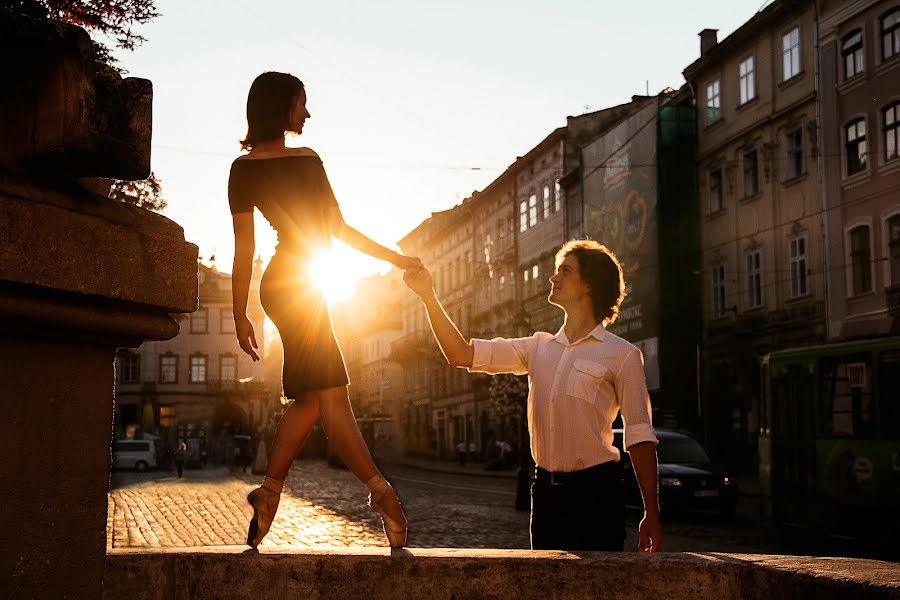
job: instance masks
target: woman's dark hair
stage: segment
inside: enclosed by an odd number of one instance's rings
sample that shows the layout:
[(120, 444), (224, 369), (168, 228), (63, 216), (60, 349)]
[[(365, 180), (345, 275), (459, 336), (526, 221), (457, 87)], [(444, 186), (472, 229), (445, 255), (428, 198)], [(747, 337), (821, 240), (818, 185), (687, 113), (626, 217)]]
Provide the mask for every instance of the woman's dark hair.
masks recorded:
[(620, 306), (625, 296), (625, 288), (624, 277), (621, 265), (613, 253), (606, 247), (593, 240), (570, 240), (556, 254), (555, 261), (557, 269), (567, 256), (574, 255), (577, 261), (581, 278), (589, 285), (594, 315), (604, 326), (612, 324), (617, 318)]
[(296, 77), (287, 73), (265, 72), (258, 76), (251, 85), (247, 101), (247, 113), (248, 131), (245, 139), (240, 141), (242, 149), (249, 150), (256, 144), (263, 141), (282, 138), (289, 126), (290, 113), (296, 99), (304, 89), (303, 83)]

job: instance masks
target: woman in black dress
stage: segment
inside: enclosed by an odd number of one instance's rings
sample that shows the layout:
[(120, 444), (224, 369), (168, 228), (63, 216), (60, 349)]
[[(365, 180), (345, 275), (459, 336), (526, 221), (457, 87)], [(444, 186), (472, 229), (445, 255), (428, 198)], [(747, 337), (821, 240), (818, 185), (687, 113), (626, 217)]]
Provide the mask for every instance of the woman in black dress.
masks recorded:
[(270, 455), (264, 484), (247, 495), (254, 512), (246, 542), (255, 549), (269, 530), (276, 512), (285, 476), (315, 423), (321, 418), (326, 433), (341, 459), (369, 490), (369, 505), (380, 515), (390, 547), (402, 547), (406, 541), (406, 518), (394, 490), (377, 469), (361, 435), (350, 405), (347, 387), (349, 382), (340, 349), (334, 336), (325, 299), (312, 283), (308, 266), (316, 252), (329, 246), (334, 235), (355, 249), (405, 269), (421, 267), (421, 262), (379, 245), (345, 223), (318, 155), (308, 148), (291, 149), (284, 146), (285, 133), (301, 133), (305, 120), (309, 118), (302, 81), (289, 74), (268, 72), (257, 77), (250, 88), (247, 105), (248, 132), (241, 149), (250, 151), (233, 162), (229, 182), (229, 199), (235, 235), (235, 253), (233, 269), (233, 304), (236, 333), (241, 349), (258, 361), (254, 330), (246, 312), (255, 245), (253, 211), (257, 207), (278, 233), (276, 252), (266, 270), (260, 285), (260, 303), (281, 334), (284, 349), (283, 396), (294, 400), (279, 423)]

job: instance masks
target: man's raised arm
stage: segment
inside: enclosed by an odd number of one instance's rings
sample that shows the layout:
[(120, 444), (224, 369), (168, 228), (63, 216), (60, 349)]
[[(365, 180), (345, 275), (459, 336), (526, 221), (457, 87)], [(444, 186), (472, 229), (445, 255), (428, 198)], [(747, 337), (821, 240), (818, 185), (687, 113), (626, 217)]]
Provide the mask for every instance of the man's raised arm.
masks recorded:
[(425, 267), (410, 269), (404, 272), (403, 278), (408, 287), (420, 297), (424, 303), (431, 328), (434, 335), (448, 363), (456, 367), (471, 367), (473, 363), (474, 351), (472, 344), (464, 339), (456, 326), (449, 317), (435, 294), (431, 275)]

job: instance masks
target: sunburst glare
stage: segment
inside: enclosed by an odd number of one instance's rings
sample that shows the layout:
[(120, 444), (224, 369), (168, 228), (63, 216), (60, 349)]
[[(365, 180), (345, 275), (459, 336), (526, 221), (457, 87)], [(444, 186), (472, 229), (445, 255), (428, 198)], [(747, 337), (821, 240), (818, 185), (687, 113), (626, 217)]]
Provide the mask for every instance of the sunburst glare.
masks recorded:
[(309, 271), (313, 284), (322, 292), (329, 304), (334, 304), (347, 299), (355, 293), (358, 275), (347, 265), (342, 255), (332, 250), (327, 250), (319, 253), (314, 256), (309, 267)]

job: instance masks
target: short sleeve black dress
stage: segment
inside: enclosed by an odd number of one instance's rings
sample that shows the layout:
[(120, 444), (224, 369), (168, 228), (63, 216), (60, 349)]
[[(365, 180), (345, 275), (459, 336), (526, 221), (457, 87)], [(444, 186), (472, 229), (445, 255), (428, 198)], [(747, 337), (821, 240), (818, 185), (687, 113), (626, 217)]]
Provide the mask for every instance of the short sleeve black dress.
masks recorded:
[(331, 232), (329, 214), (337, 203), (321, 161), (316, 155), (291, 155), (275, 158), (237, 160), (233, 163), (229, 180), (229, 201), (232, 214), (251, 212), (256, 206), (276, 231), (279, 243), (260, 283), (260, 298), (263, 309), (278, 329), (284, 347), (283, 388), (285, 397), (295, 399), (307, 391), (347, 385), (349, 381), (342, 355), (332, 330), (332, 323), (325, 298), (310, 279), (308, 266), (315, 253), (331, 245)]

